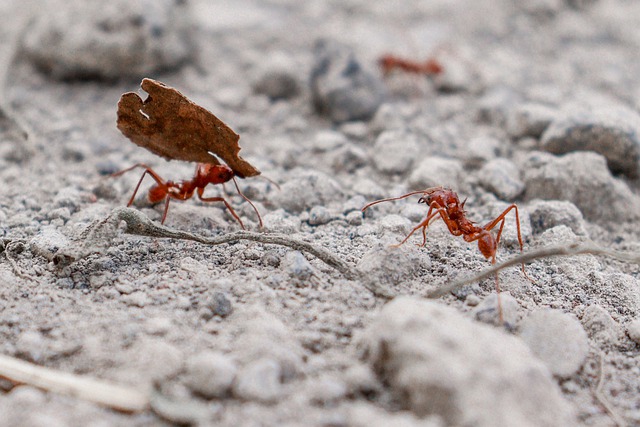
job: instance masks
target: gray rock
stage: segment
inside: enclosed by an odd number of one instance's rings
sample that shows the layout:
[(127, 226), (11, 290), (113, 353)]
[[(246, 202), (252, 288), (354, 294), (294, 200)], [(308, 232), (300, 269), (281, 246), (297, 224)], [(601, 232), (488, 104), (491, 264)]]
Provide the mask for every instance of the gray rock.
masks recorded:
[(586, 224), (581, 211), (571, 202), (562, 200), (552, 200), (548, 201), (542, 200), (532, 200), (527, 207), (531, 220), (532, 230), (534, 234), (539, 234), (558, 225), (563, 225), (569, 227), (576, 235), (585, 236), (588, 234), (585, 227)]
[[(484, 299), (472, 310), (472, 314), (476, 320), (489, 324), (501, 326), (498, 309), (498, 295), (494, 292)], [(520, 309), (517, 300), (507, 292), (500, 292), (500, 300), (502, 308), (503, 319), (503, 323), (511, 327), (515, 325), (518, 318)]]
[(151, 383), (155, 381), (163, 381), (176, 375), (182, 370), (185, 358), (183, 351), (179, 348), (171, 344), (163, 338), (159, 338), (146, 336), (131, 336), (133, 344), (122, 354), (117, 356), (123, 358), (126, 362), (125, 366), (119, 368), (114, 375), (114, 379), (138, 378), (141, 383)]
[(572, 376), (579, 370), (587, 358), (589, 349), (589, 343), (587, 335), (579, 321), (572, 316), (558, 310), (544, 309), (532, 313), (523, 320), (520, 326), (520, 336), (529, 346), (534, 354), (540, 358), (554, 375), (564, 378)]
[(292, 380), (302, 370), (302, 349), (300, 344), (295, 338), (293, 331), (288, 328), (276, 317), (266, 312), (259, 305), (242, 310), (238, 309), (234, 315), (236, 330), (235, 334), (236, 338), (233, 344), (232, 355), (239, 364), (245, 366), (257, 360), (267, 359), (277, 362), (280, 366), (280, 380), (286, 382)]
[(586, 219), (602, 224), (612, 221), (628, 221), (637, 220), (640, 216), (640, 198), (634, 194), (624, 182), (613, 177), (606, 165), (605, 158), (598, 154), (591, 152), (577, 152), (558, 157), (543, 152), (532, 152), (522, 168), (526, 191), (525, 195), (528, 199), (559, 200), (567, 200), (573, 203), (579, 208)]
[(635, 343), (640, 344), (640, 319), (635, 319), (633, 320), (627, 324), (626, 329), (628, 335)]
[(445, 52), (441, 52), (438, 56), (437, 60), (442, 67), (442, 72), (433, 76), (434, 87), (440, 92), (447, 93), (452, 93), (464, 91), (477, 92), (481, 90), (484, 85), (483, 80), (477, 69), (473, 69), (472, 62), (460, 56), (461, 52), (454, 54)]
[(478, 168), (488, 161), (496, 157), (500, 151), (502, 143), (499, 139), (489, 136), (479, 136), (469, 140), (460, 153), (460, 158), (464, 160), (465, 165), (471, 168)]
[(97, 0), (88, 1), (75, 0), (66, 2), (62, 6), (56, 2), (43, 9), (26, 31), (22, 45), (26, 56), (39, 68), (59, 79), (91, 78), (115, 79), (127, 76), (141, 76), (151, 74), (159, 70), (176, 67), (191, 58), (193, 51), (190, 33), (192, 27), (189, 2), (180, 2), (172, 0), (148, 0), (140, 1), (114, 0), (106, 4)]
[(40, 332), (32, 331), (26, 331), (20, 335), (15, 345), (15, 350), (17, 355), (30, 361), (38, 363), (42, 363), (47, 354), (47, 342)]
[(507, 131), (512, 138), (520, 138), (528, 136), (538, 138), (542, 135), (547, 128), (558, 114), (557, 109), (542, 104), (528, 103), (524, 103), (509, 111), (506, 124)]
[(223, 292), (215, 292), (212, 296), (207, 299), (206, 306), (211, 312), (212, 316), (219, 316), (224, 318), (230, 315), (233, 311), (233, 307), (231, 302)]
[(289, 251), (285, 256), (284, 263), (290, 275), (295, 281), (298, 284), (306, 283), (314, 274), (314, 269), (310, 263), (300, 251)]
[(604, 156), (611, 171), (615, 173), (621, 173), (633, 178), (640, 176), (640, 114), (622, 105), (608, 105), (587, 111), (572, 111), (555, 120), (542, 135), (541, 148), (552, 153), (561, 154), (577, 151), (594, 151)]
[(311, 402), (317, 405), (329, 406), (337, 403), (346, 396), (348, 391), (346, 383), (338, 378), (328, 375), (324, 375), (319, 378), (311, 380), (305, 388), (308, 391)]
[(226, 396), (230, 392), (233, 381), (236, 377), (237, 371), (237, 367), (234, 361), (229, 357), (221, 353), (212, 351), (206, 351), (197, 354), (189, 358), (186, 365), (186, 385), (193, 391), (207, 398), (218, 398)]
[(144, 329), (147, 334), (152, 335), (161, 336), (165, 336), (169, 332), (175, 327), (172, 319), (168, 317), (153, 317), (147, 319), (144, 324)]
[(396, 294), (401, 290), (407, 286), (407, 283), (416, 278), (419, 272), (429, 269), (431, 265), (431, 261), (427, 254), (417, 251), (409, 244), (398, 247), (392, 247), (381, 244), (374, 247), (364, 254), (358, 263), (357, 268), (362, 274), (362, 280), (368, 281), (371, 288), (378, 289), (384, 294)]
[(331, 40), (319, 40), (314, 47), (315, 60), (311, 72), (310, 82), (314, 105), (317, 111), (327, 116), (333, 121), (337, 123), (356, 120), (368, 120), (373, 116), (385, 97), (384, 85), (377, 75), (365, 69), (350, 48)]
[(594, 304), (587, 307), (584, 312), (581, 319), (582, 324), (590, 339), (598, 344), (601, 348), (605, 348), (613, 346), (617, 344), (622, 333), (621, 326), (614, 320), (606, 309), (599, 305)]
[(483, 187), (497, 196), (501, 199), (507, 201), (513, 201), (524, 192), (525, 186), (520, 177), (520, 173), (518, 167), (512, 162), (505, 158), (496, 158), (486, 163), (478, 172), (479, 182)]
[(319, 205), (327, 206), (331, 202), (336, 201), (343, 197), (344, 193), (340, 185), (332, 178), (324, 173), (313, 170), (296, 169), (291, 176), (282, 186), (280, 191), (276, 192), (273, 196), (273, 204), (282, 208), (291, 213), (299, 213), (314, 206)]
[(332, 220), (332, 216), (330, 212), (326, 207), (322, 206), (314, 206), (309, 213), (309, 217), (308, 224), (314, 226), (327, 224)]
[(428, 417), (420, 417), (408, 411), (395, 411), (391, 412), (374, 403), (357, 401), (348, 407), (348, 421), (347, 425), (351, 427), (386, 427), (390, 426), (397, 427), (442, 427), (446, 424), (436, 415)]
[(29, 248), (33, 254), (41, 256), (50, 261), (53, 261), (55, 254), (61, 249), (69, 246), (69, 239), (57, 230), (53, 228), (43, 228), (29, 241)]
[(253, 89), (256, 93), (265, 95), (273, 100), (282, 99), (288, 99), (293, 98), (299, 94), (301, 89), (300, 84), (296, 77), (289, 71), (285, 69), (271, 69), (265, 71), (253, 85)]
[(125, 295), (120, 299), (129, 306), (142, 308), (151, 303), (151, 299), (149, 297), (145, 292), (141, 291), (135, 291), (127, 295)]
[(507, 426), (523, 425), (542, 426), (574, 425), (576, 421), (548, 371), (520, 340), (490, 327), (470, 321), (453, 309), (434, 302), (405, 297), (400, 297), (389, 303), (365, 330), (360, 344), (363, 358), (369, 363), (382, 382), (388, 386), (398, 402), (418, 416), (439, 415), (446, 425)]
[[(287, 213), (282, 209), (275, 210), (277, 211), (270, 212), (263, 217), (264, 231), (290, 234), (299, 232), (301, 227), (302, 223), (298, 215), (291, 215)], [(294, 202), (292, 199), (290, 202)]]
[(430, 187), (441, 186), (455, 189), (459, 187), (463, 170), (462, 165), (459, 161), (455, 159), (433, 156), (422, 159), (418, 165), (414, 167), (408, 180), (410, 188), (416, 190), (422, 190)]
[(283, 394), (283, 389), (281, 381), (282, 374), (280, 364), (275, 360), (268, 358), (253, 361), (241, 368), (237, 375), (236, 380), (233, 385), (233, 395), (241, 399), (270, 403), (276, 402)]
[(371, 155), (374, 165), (378, 171), (387, 175), (402, 174), (410, 172), (413, 168), (414, 161), (419, 153), (419, 146), (415, 135), (404, 130), (389, 130), (381, 133), (377, 138)]

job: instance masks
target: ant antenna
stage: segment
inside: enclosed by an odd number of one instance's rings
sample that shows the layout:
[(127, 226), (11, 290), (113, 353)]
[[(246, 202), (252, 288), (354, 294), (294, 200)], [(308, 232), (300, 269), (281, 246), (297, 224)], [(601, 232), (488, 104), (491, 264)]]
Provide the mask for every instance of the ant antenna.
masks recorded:
[(232, 178), (233, 181), (237, 191), (243, 199), (249, 203), (258, 216), (260, 228), (264, 227), (262, 219), (260, 214), (253, 202), (243, 194), (243, 193), (240, 189), (236, 179), (234, 175)]

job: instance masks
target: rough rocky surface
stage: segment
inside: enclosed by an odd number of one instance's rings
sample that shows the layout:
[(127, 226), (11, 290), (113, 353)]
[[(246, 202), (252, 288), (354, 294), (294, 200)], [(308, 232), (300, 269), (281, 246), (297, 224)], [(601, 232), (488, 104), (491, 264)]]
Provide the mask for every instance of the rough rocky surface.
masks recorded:
[[(579, 241), (637, 254), (640, 250), (640, 183), (637, 177), (637, 139), (640, 3), (620, 0), (402, 2), (348, 0), (340, 2), (162, 0), (109, 2), (9, 0), (0, 2), (0, 269), (0, 353), (62, 372), (103, 379), (154, 396), (153, 405), (132, 413), (119, 412), (84, 399), (0, 380), (0, 424), (38, 426), (122, 425), (319, 426), (571, 425), (604, 427), (640, 424), (640, 283), (638, 265), (592, 254), (534, 260), (526, 265), (527, 278), (517, 265), (499, 273), (504, 323), (500, 325), (494, 277), (471, 283), (428, 303), (421, 296), (490, 266), (474, 242), (466, 242), (435, 216), (424, 239), (420, 230), (396, 247), (427, 215), (419, 194), (362, 209), (368, 202), (442, 184), (457, 192), (469, 219), (482, 227), (516, 202), (526, 252)], [(263, 173), (237, 182), (262, 215), (263, 230), (252, 207), (231, 186), (208, 186), (204, 196), (225, 196), (249, 231), (298, 239), (332, 254), (338, 262), (329, 265), (303, 249), (243, 240), (212, 246), (175, 238), (159, 238), (128, 234), (123, 223), (103, 222), (113, 210), (125, 206), (142, 174), (108, 175), (141, 162), (149, 165), (165, 180), (192, 178), (194, 164), (163, 160), (128, 141), (115, 127), (116, 105), (121, 94), (138, 90), (143, 76), (165, 82), (210, 111), (240, 135), (241, 155)], [(215, 239), (240, 230), (223, 203), (205, 203), (196, 198), (171, 204), (165, 225)], [(377, 61), (385, 53), (424, 64), (429, 59), (440, 62), (442, 74), (425, 76), (398, 69), (384, 76)], [(513, 210), (506, 215), (496, 261), (501, 262), (520, 253)], [(153, 180), (144, 177), (133, 210), (158, 223), (163, 208), (144, 201)], [(569, 337), (552, 320), (526, 326), (536, 314), (547, 309), (568, 320), (577, 333)], [(557, 355), (580, 334), (580, 361), (565, 369)], [(541, 350), (540, 340), (555, 345), (555, 360)], [(521, 334), (529, 328), (537, 338), (530, 348)]]
[(428, 302), (400, 296), (387, 305), (363, 333), (362, 344), (363, 357), (383, 382), (389, 384), (391, 393), (403, 409), (408, 409), (420, 416), (437, 415), (448, 425), (506, 426), (519, 425), (551, 426), (574, 424), (575, 420), (548, 371), (522, 341), (497, 330), (471, 321), (452, 309), (435, 302)]

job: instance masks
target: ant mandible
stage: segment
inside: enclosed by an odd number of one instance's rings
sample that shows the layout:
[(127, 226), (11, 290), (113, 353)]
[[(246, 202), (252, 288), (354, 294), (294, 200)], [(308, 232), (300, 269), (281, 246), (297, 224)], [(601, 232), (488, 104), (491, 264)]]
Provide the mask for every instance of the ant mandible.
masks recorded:
[(440, 62), (433, 58), (430, 58), (423, 62), (419, 62), (405, 59), (389, 54), (381, 56), (378, 62), (385, 76), (389, 74), (396, 69), (415, 74), (421, 74), (429, 76), (441, 74), (444, 70)]
[(203, 197), (205, 187), (209, 184), (223, 184), (232, 180), (239, 195), (250, 204), (258, 216), (260, 227), (263, 227), (261, 215), (253, 203), (241, 191), (235, 178), (235, 174), (231, 168), (223, 164), (197, 163), (194, 177), (190, 180), (177, 181), (163, 180), (155, 171), (145, 164), (139, 163), (128, 168), (110, 175), (116, 177), (137, 168), (145, 169), (127, 205), (131, 206), (142, 182), (148, 173), (157, 183), (148, 190), (148, 199), (150, 203), (166, 202), (161, 220), (162, 225), (167, 217), (170, 199), (183, 200), (190, 199), (196, 193), (202, 202), (223, 202), (231, 214), (245, 230), (244, 224), (231, 206), (224, 197)]
[[(432, 187), (427, 189), (408, 193), (398, 197), (382, 199), (370, 203), (362, 208), (363, 212), (370, 207), (383, 202), (399, 200), (418, 194), (422, 195), (417, 202), (429, 205), (429, 209), (424, 220), (415, 227), (411, 231), (397, 246), (404, 244), (417, 230), (422, 229), (423, 242), (419, 246), (424, 247), (426, 243), (426, 230), (432, 219), (439, 215), (446, 225), (450, 233), (455, 236), (462, 236), (465, 241), (470, 242), (477, 241), (479, 250), (486, 259), (495, 264), (497, 250), (505, 222), (505, 216), (514, 209), (517, 229), (517, 235), (521, 253), (523, 249), (523, 243), (518, 209), (516, 204), (512, 204), (503, 211), (498, 217), (481, 227), (476, 225), (466, 217), (464, 206), (466, 201), (460, 202), (457, 194), (450, 189), (442, 187)], [(495, 284), (498, 300), (498, 309), (500, 324), (504, 323), (500, 298), (500, 288), (497, 274), (496, 273)], [(496, 237), (490, 231), (500, 224)], [(522, 270), (525, 276), (529, 279), (522, 263)]]

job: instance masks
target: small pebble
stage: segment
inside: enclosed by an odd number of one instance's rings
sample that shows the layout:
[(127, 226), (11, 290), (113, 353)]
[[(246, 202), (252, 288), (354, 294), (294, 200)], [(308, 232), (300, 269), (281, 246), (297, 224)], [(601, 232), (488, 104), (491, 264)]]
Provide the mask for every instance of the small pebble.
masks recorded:
[(464, 161), (465, 165), (471, 168), (478, 168), (488, 161), (494, 158), (499, 154), (502, 143), (496, 138), (488, 136), (479, 136), (469, 140), (467, 144), (463, 147), (459, 157)]
[(233, 311), (233, 307), (230, 301), (224, 293), (220, 292), (215, 292), (211, 297), (207, 299), (206, 305), (211, 311), (213, 315), (218, 316), (224, 318), (230, 315)]
[(352, 144), (348, 144), (340, 147), (331, 153), (332, 158), (331, 165), (334, 172), (339, 173), (346, 173), (351, 174), (363, 168), (369, 164), (369, 156), (365, 150)]
[(141, 308), (149, 304), (151, 301), (149, 297), (145, 292), (139, 291), (136, 291), (122, 297), (122, 301), (129, 306), (133, 306)]
[[(498, 309), (498, 299), (496, 293), (492, 293), (481, 301), (472, 311), (472, 314), (476, 320), (485, 323), (500, 326), (501, 324)], [(503, 320), (503, 324), (510, 327), (514, 327), (519, 316), (520, 307), (516, 299), (507, 292), (500, 292), (500, 300), (502, 308)]]
[(379, 224), (384, 230), (389, 231), (395, 233), (403, 234), (407, 234), (411, 226), (411, 223), (409, 219), (403, 216), (396, 214), (390, 214), (386, 215), (380, 219)]
[(587, 334), (578, 320), (573, 317), (558, 310), (544, 309), (535, 312), (526, 317), (520, 324), (520, 336), (524, 342), (528, 344), (534, 354), (540, 358), (554, 375), (563, 378), (571, 377), (580, 369), (587, 357), (589, 350), (589, 343)]
[(558, 225), (563, 225), (569, 227), (576, 235), (583, 236), (587, 236), (586, 225), (585, 221), (581, 212), (573, 203), (563, 200), (552, 200), (548, 201), (536, 199), (530, 202), (527, 207), (531, 220), (532, 230), (534, 234), (539, 234)]
[(309, 213), (309, 218), (308, 223), (313, 226), (322, 225), (326, 224), (330, 222), (332, 218), (331, 214), (327, 208), (323, 206), (314, 206)]
[(518, 167), (512, 162), (505, 158), (496, 158), (488, 162), (478, 171), (479, 181), (483, 187), (494, 194), (502, 200), (507, 201), (513, 201), (524, 192), (525, 186), (520, 177), (520, 173)]
[(543, 104), (525, 103), (514, 108), (508, 113), (506, 127), (510, 136), (514, 138), (530, 137), (539, 138), (558, 114), (556, 109)]
[(385, 244), (380, 244), (372, 248), (362, 256), (357, 265), (357, 269), (361, 272), (364, 280), (368, 281), (371, 288), (376, 289), (384, 294), (391, 295), (396, 294), (422, 271), (430, 269), (431, 261), (427, 254), (416, 251), (408, 245), (397, 247), (390, 247)]
[(146, 333), (150, 335), (163, 336), (167, 334), (173, 327), (173, 322), (171, 318), (165, 317), (154, 317), (146, 320), (144, 328)]
[(36, 363), (41, 363), (47, 352), (48, 345), (41, 333), (34, 331), (26, 331), (21, 334), (16, 342), (15, 347), (16, 355)]
[(62, 248), (68, 247), (70, 243), (67, 237), (65, 236), (56, 229), (50, 228), (43, 228), (30, 240), (29, 245), (30, 249), (33, 254), (41, 256), (50, 261), (54, 260), (54, 255)]
[(477, 92), (482, 89), (483, 85), (482, 79), (477, 70), (472, 68), (472, 62), (461, 57), (459, 53), (455, 54), (456, 55), (444, 53), (439, 54), (437, 60), (442, 66), (443, 72), (434, 76), (433, 80), (435, 88), (440, 92), (447, 93), (452, 93), (466, 91)]
[(325, 406), (335, 405), (346, 396), (348, 390), (346, 384), (340, 379), (326, 375), (318, 379), (311, 380), (306, 388), (310, 396), (310, 399), (313, 404)]
[(175, 345), (171, 344), (164, 338), (141, 335), (130, 336), (132, 345), (128, 347), (124, 357), (129, 361), (119, 374), (123, 378), (129, 378), (133, 377), (138, 378), (142, 382), (149, 380), (163, 380), (173, 377), (182, 371), (185, 358), (183, 351)]
[(386, 175), (404, 174), (410, 172), (413, 168), (413, 164), (419, 153), (419, 146), (415, 135), (403, 130), (391, 130), (382, 132), (377, 138), (372, 153), (372, 160), (377, 170)]
[(273, 100), (293, 98), (299, 94), (301, 89), (300, 84), (295, 76), (288, 70), (277, 69), (273, 69), (265, 72), (253, 85), (253, 89), (256, 93), (265, 95)]
[(290, 251), (285, 256), (284, 262), (291, 277), (295, 279), (297, 283), (301, 284), (309, 280), (314, 274), (314, 269), (301, 252), (297, 251)]
[(593, 304), (586, 308), (582, 316), (581, 322), (590, 339), (595, 342), (601, 347), (610, 347), (617, 344), (621, 333), (621, 329), (617, 322), (614, 320), (606, 309), (599, 305)]
[(225, 397), (230, 391), (237, 374), (237, 367), (234, 361), (229, 357), (221, 353), (212, 351), (204, 351), (189, 358), (186, 364), (186, 385), (193, 391), (209, 399)]
[(281, 190), (275, 193), (272, 198), (274, 205), (279, 207), (290, 213), (298, 214), (313, 207), (318, 205), (327, 206), (332, 202), (339, 200), (344, 196), (344, 192), (338, 182), (327, 174), (313, 170), (295, 169), (291, 174), (288, 180), (281, 186)]
[(265, 358), (251, 362), (240, 369), (233, 384), (233, 393), (237, 398), (266, 403), (274, 403), (282, 397), (283, 391), (281, 380), (282, 374), (280, 364), (276, 361), (270, 358)]
[(310, 82), (314, 105), (318, 112), (327, 116), (334, 122), (339, 123), (357, 120), (368, 120), (373, 116), (385, 97), (384, 85), (377, 75), (365, 69), (356, 57), (351, 49), (335, 41), (325, 39), (317, 41), (314, 50), (314, 65), (312, 66)]
[(271, 212), (263, 216), (264, 231), (288, 234), (293, 234), (299, 232), (302, 224), (300, 217), (296, 215), (290, 215), (283, 209), (279, 209)]
[(420, 190), (425, 189), (430, 187), (441, 186), (454, 189), (459, 188), (463, 171), (462, 164), (459, 160), (433, 156), (435, 157), (427, 157), (421, 160), (412, 170), (409, 179), (409, 185), (411, 189)]
[(363, 222), (363, 216), (362, 212), (358, 211), (350, 211), (346, 216), (346, 220), (349, 225), (353, 226), (357, 226), (362, 224)]
[(635, 342), (635, 343), (640, 344), (640, 319), (635, 319), (628, 323), (626, 328), (628, 336)]

